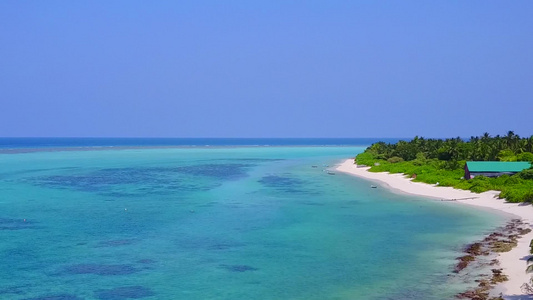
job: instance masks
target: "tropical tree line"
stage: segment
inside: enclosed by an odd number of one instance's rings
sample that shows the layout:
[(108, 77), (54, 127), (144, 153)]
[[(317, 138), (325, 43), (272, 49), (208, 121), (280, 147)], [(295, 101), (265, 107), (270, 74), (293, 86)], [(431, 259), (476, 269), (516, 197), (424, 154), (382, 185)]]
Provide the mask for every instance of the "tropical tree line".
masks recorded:
[(493, 137), (488, 133), (485, 133), (481, 136), (472, 136), (469, 140), (465, 140), (459, 137), (446, 139), (426, 139), (422, 137), (416, 137), (410, 141), (400, 141), (395, 144), (389, 144), (382, 142), (375, 143), (369, 147), (366, 151), (372, 154), (379, 159), (398, 161), (402, 160), (407, 161), (411, 161), (418, 158), (437, 159), (444, 161), (526, 161), (533, 162), (533, 135), (524, 139), (510, 130), (505, 136), (497, 135)]
[(416, 137), (410, 141), (400, 141), (396, 144), (376, 143), (367, 148), (364, 152), (357, 155), (356, 164), (371, 166), (369, 171), (376, 172), (402, 173), (412, 178), (416, 181), (469, 190), (478, 193), (490, 190), (500, 190), (500, 197), (512, 202), (533, 202), (533, 168), (525, 170), (513, 175), (504, 175), (494, 178), (478, 176), (470, 180), (465, 180), (463, 167), (466, 161), (526, 161), (533, 162), (533, 136), (523, 139), (510, 130), (507, 135), (492, 137), (487, 133), (479, 137), (472, 137), (468, 140), (459, 138), (443, 139), (427, 139), (420, 137)]

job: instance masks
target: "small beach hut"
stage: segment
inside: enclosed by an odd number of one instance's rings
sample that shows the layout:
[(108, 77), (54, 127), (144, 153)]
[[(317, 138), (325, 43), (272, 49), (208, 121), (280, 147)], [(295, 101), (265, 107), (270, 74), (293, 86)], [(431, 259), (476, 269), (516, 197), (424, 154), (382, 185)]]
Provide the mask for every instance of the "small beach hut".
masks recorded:
[(465, 173), (464, 179), (470, 179), (476, 176), (497, 177), (505, 174), (512, 175), (522, 171), (522, 170), (531, 168), (531, 163), (527, 162), (511, 162), (489, 161), (471, 161), (466, 163), (464, 167)]

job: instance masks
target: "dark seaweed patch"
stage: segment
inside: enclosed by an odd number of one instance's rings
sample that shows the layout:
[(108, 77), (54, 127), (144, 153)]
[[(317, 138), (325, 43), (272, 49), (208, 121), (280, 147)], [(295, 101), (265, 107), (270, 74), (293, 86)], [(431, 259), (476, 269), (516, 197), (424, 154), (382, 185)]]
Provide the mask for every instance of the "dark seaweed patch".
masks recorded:
[(76, 264), (78, 265), (73, 265), (66, 268), (65, 272), (69, 274), (93, 274), (98, 275), (105, 276), (126, 275), (138, 272), (140, 271), (130, 265), (122, 264), (114, 265), (92, 264)]
[(324, 206), (325, 204), (321, 202), (311, 201), (303, 201), (299, 202), (300, 204), (310, 206)]
[[(254, 165), (248, 164), (227, 163), (225, 164), (209, 164), (175, 167), (126, 168), (116, 168), (104, 169), (82, 174), (57, 175), (36, 177), (25, 179), (30, 183), (49, 188), (70, 189), (88, 192), (96, 192), (112, 197), (128, 197), (151, 194), (168, 194), (177, 191), (188, 191), (209, 190), (220, 185), (220, 180), (232, 180), (246, 176), (247, 169)], [(193, 181), (187, 176), (202, 176), (211, 179), (204, 182)], [(123, 191), (122, 186), (137, 186), (135, 190)]]
[(0, 294), (23, 294), (25, 289), (28, 286), (11, 286), (9, 287), (5, 287), (0, 289)]
[(229, 158), (231, 159), (226, 159), (226, 161), (234, 161), (251, 162), (271, 162), (282, 161), (285, 159), (280, 159), (258, 158)]
[[(119, 185), (142, 185), (146, 184), (153, 186), (170, 181), (168, 177), (168, 170), (161, 168), (115, 168), (113, 169), (104, 169), (84, 174), (60, 175), (46, 176), (33, 178), (33, 182), (39, 185), (54, 188), (66, 188), (89, 192), (100, 192), (105, 191), (109, 193), (116, 193), (118, 197), (124, 192), (108, 190), (112, 187)], [(131, 196), (131, 194), (124, 194), (124, 196)]]
[(302, 185), (303, 181), (299, 179), (289, 177), (274, 175), (268, 175), (263, 177), (258, 181), (262, 184), (269, 187), (282, 188), (283, 188)]
[(237, 179), (245, 176), (248, 168), (252, 166), (251, 164), (237, 164), (234, 163), (230, 164), (208, 164), (188, 166), (178, 167), (174, 169), (180, 173), (197, 176), (211, 177), (225, 179)]
[[(131, 193), (121, 192), (117, 192), (113, 191), (115, 192), (101, 192), (101, 195), (111, 198), (129, 198), (136, 197), (145, 193)], [(114, 199), (107, 199), (104, 201), (108, 201), (112, 202), (116, 200)], [(160, 190), (159, 192), (155, 192), (154, 194), (163, 194)]]
[(21, 219), (4, 218), (0, 218), (0, 230), (17, 230), (28, 229), (32, 229), (36, 228), (35, 223), (35, 222), (29, 220)]
[(39, 297), (33, 298), (27, 298), (23, 300), (82, 300), (82, 298), (80, 298), (74, 295), (66, 294), (60, 294), (56, 295), (40, 296)]
[(95, 247), (117, 247), (119, 246), (130, 245), (136, 242), (136, 240), (132, 239), (120, 239), (122, 240), (117, 240), (103, 241), (98, 243)]
[(197, 249), (204, 250), (202, 249), (211, 250), (226, 250), (231, 248), (235, 248), (244, 246), (244, 244), (236, 242), (228, 241), (215, 238), (209, 238), (203, 237), (205, 238), (189, 238), (178, 241), (178, 246), (183, 249)]
[(97, 290), (95, 293), (96, 298), (104, 300), (111, 300), (134, 299), (138, 299), (153, 296), (156, 294), (150, 289), (142, 286), (126, 286), (124, 287), (120, 287), (111, 289), (103, 290)]
[(216, 244), (213, 244), (207, 247), (208, 250), (227, 250), (242, 246), (244, 245), (238, 244), (220, 243)]
[(149, 259), (141, 259), (137, 261), (137, 263), (144, 264), (151, 264), (155, 263), (155, 260)]
[(272, 175), (268, 175), (261, 178), (258, 182), (267, 187), (275, 189), (281, 191), (285, 193), (300, 194), (304, 193), (307, 194), (316, 194), (316, 192), (311, 192), (305, 188), (306, 182), (300, 179), (286, 176)]
[(259, 269), (257, 268), (246, 265), (222, 265), (220, 266), (227, 270), (233, 272), (240, 272), (255, 271)]

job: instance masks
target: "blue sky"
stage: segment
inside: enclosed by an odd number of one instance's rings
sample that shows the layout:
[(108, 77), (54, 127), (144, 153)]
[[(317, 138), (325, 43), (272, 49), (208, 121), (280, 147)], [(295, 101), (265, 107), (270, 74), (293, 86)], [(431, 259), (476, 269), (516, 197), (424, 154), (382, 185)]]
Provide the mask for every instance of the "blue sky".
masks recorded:
[(428, 137), (472, 136), (484, 133), (505, 134), (509, 129), (522, 136), (533, 135), (533, 1), (161, 1), (21, 1), (2, 0), (0, 6), (0, 136), (135, 137), (407, 137), (416, 135)]

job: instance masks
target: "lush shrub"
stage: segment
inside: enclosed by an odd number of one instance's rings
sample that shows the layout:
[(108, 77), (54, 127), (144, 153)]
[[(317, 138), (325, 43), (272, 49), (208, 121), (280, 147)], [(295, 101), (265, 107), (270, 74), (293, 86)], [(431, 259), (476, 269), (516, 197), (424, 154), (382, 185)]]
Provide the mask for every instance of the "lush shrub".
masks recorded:
[(452, 170), (460, 169), (464, 166), (464, 162), (462, 165), (459, 161), (454, 160), (450, 160), (445, 162), (444, 167), (445, 169)]
[(374, 164), (375, 159), (374, 155), (368, 152), (364, 152), (357, 155), (356, 158), (355, 162), (359, 165), (366, 165), (370, 166)]
[(517, 174), (523, 179), (528, 180), (533, 180), (533, 169), (526, 169), (528, 170), (524, 170)]
[(420, 152), (416, 154), (416, 158), (417, 159), (413, 160), (413, 164), (418, 166), (422, 166), (426, 164), (427, 164), (427, 158), (425, 154), (421, 152)]
[(458, 183), (459, 179), (449, 178), (442, 178), (438, 181), (437, 181), (439, 184), (439, 186), (443, 186), (452, 187), (456, 186)]
[(529, 152), (524, 152), (517, 155), (517, 161), (524, 161), (533, 162), (533, 153)]
[(394, 156), (386, 160), (390, 163), (396, 163), (403, 162), (404, 160), (403, 158), (396, 156)]
[(533, 190), (529, 190), (520, 188), (507, 188), (500, 193), (500, 198), (504, 198), (508, 200), (507, 201), (516, 203), (517, 202), (533, 202)]
[[(503, 178), (504, 184), (507, 185), (520, 184), (521, 182), (520, 177), (515, 175), (516, 176), (508, 176), (507, 178)], [(505, 176), (507, 176), (506, 174)]]
[(509, 161), (507, 162), (513, 161), (517, 161), (517, 158), (512, 150), (501, 150), (498, 154), (497, 156), (500, 161)]
[(451, 159), (451, 155), (446, 148), (442, 147), (437, 150), (437, 156), (439, 160), (447, 161)]
[(489, 185), (482, 185), (478, 184), (476, 185), (472, 185), (470, 188), (471, 191), (475, 193), (481, 193), (485, 192), (492, 189), (491, 188)]

